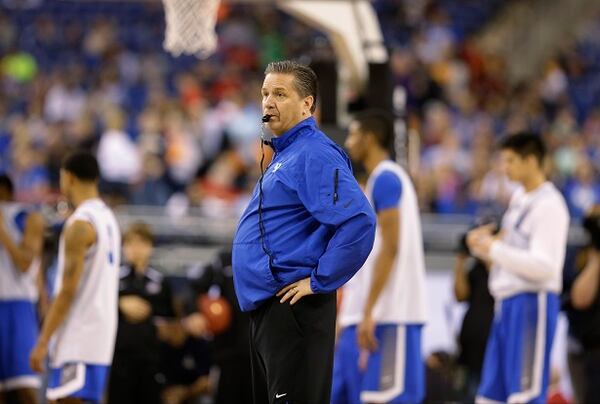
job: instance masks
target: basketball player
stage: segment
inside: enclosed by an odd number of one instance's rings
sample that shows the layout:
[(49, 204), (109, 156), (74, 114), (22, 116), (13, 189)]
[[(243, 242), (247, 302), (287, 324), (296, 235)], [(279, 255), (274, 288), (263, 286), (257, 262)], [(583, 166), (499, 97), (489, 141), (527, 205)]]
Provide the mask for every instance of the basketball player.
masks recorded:
[(559, 298), (562, 282), (562, 271), (565, 254), (569, 221), (568, 211), (564, 199), (554, 185), (546, 180), (543, 165), (546, 151), (544, 145), (537, 135), (526, 133), (519, 133), (505, 139), (501, 144), (501, 158), (509, 179), (521, 184), (514, 194), (503, 218), (501, 232), (494, 236), (492, 226), (483, 226), (470, 232), (466, 239), (472, 254), (492, 263), (489, 281), (490, 290), (496, 301), (496, 313), (488, 341), (477, 399), (477, 403), (545, 403), (550, 371), (550, 356), (559, 309)]
[[(419, 403), (424, 397), (424, 366), (421, 354), (421, 331), (426, 319), (425, 298), (425, 268), (421, 228), (416, 193), (410, 178), (402, 167), (390, 160), (389, 152), (393, 138), (392, 122), (382, 111), (369, 110), (358, 114), (350, 125), (346, 146), (352, 159), (365, 167), (369, 176), (366, 187), (366, 193), (377, 215), (377, 227), (374, 247), (364, 266), (345, 287), (338, 323), (341, 328), (334, 365), (333, 403)], [(359, 369), (359, 347), (369, 354), (365, 369)]]
[(111, 210), (99, 199), (97, 185), (99, 174), (98, 165), (94, 156), (86, 152), (75, 152), (67, 157), (63, 163), (60, 174), (61, 190), (75, 209), (64, 225), (59, 246), (58, 268), (55, 298), (50, 307), (38, 340), (30, 359), (32, 369), (42, 371), (45, 357), (49, 352), (50, 364), (47, 397), (50, 401), (67, 403), (100, 402), (113, 354), (117, 324), (117, 305), (121, 238), (117, 222)]
[(37, 403), (36, 391), (40, 386), (40, 379), (30, 368), (28, 358), (36, 340), (38, 331), (36, 310), (35, 306), (38, 299), (38, 291), (36, 282), (39, 266), (39, 259), (43, 244), (44, 220), (38, 212), (32, 211), (21, 204), (13, 203), (13, 184), (8, 176), (0, 175), (0, 404), (7, 392), (15, 393), (21, 403)]

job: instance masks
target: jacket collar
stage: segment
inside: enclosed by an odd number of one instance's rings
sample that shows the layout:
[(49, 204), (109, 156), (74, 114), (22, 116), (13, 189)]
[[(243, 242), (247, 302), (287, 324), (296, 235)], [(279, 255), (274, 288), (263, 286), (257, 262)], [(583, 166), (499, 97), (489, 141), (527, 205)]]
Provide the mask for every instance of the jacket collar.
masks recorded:
[(283, 150), (292, 143), (305, 128), (310, 128), (314, 130), (316, 127), (316, 122), (314, 117), (309, 117), (282, 134), (281, 136), (272, 138), (271, 143), (272, 148), (277, 152), (281, 152)]

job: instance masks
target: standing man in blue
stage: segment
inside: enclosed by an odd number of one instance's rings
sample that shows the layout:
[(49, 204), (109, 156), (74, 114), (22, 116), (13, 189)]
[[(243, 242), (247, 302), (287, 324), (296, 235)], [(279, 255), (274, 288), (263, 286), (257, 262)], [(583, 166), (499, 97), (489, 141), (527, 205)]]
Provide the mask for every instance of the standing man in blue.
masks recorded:
[(382, 111), (368, 110), (356, 115), (350, 126), (346, 146), (353, 161), (364, 166), (369, 176), (366, 186), (366, 193), (377, 214), (377, 229), (374, 247), (364, 266), (344, 287), (343, 301), (338, 318), (339, 333), (334, 365), (333, 404), (385, 403), (418, 403), (423, 400), (425, 391), (425, 372), (421, 350), (421, 331), (426, 320), (425, 293), (425, 267), (421, 227), (416, 192), (409, 176), (402, 167), (390, 160), (389, 152), (393, 141), (393, 128), (391, 119)]
[(496, 312), (486, 349), (481, 381), (476, 402), (481, 403), (546, 403), (550, 372), (550, 357), (560, 305), (559, 296), (562, 285), (562, 271), (565, 255), (569, 222), (568, 208), (561, 194), (554, 185), (546, 180), (543, 167), (546, 150), (539, 136), (527, 133), (519, 133), (505, 139), (501, 144), (501, 159), (509, 179), (522, 185), (514, 192), (503, 219), (500, 233), (494, 236), (492, 226), (484, 226), (471, 231), (467, 237), (467, 244), (474, 255), (491, 263), (489, 282), (490, 291), (496, 302)]
[(242, 216), (233, 243), (233, 268), (236, 293), (242, 310), (250, 312), (251, 351), (254, 404), (272, 403), (328, 403), (330, 398), (335, 330), (336, 304), (335, 291), (353, 276), (363, 264), (372, 248), (375, 229), (375, 214), (351, 173), (351, 165), (344, 151), (319, 130), (313, 117), (317, 93), (317, 79), (313, 70), (290, 60), (268, 64), (262, 89), (262, 103), (266, 124), (275, 136), (270, 144), (276, 154), (255, 189), (248, 207)]
[(38, 290), (37, 279), (43, 242), (44, 222), (41, 214), (13, 201), (13, 186), (9, 177), (1, 174), (0, 179), (0, 403), (4, 402), (3, 397), (9, 393), (15, 395), (20, 403), (38, 403), (37, 392), (42, 382), (29, 366), (29, 355), (35, 343), (38, 331), (38, 321), (36, 313), (36, 305), (38, 298)]

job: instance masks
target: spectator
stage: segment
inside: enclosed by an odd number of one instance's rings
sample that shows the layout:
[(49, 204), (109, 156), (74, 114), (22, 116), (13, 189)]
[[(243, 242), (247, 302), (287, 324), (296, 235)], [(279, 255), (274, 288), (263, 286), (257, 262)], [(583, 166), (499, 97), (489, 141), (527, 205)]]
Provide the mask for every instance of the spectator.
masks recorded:
[(72, 121), (78, 118), (82, 113), (85, 107), (87, 95), (80, 86), (79, 79), (77, 71), (72, 68), (69, 70), (65, 70), (64, 73), (60, 73), (55, 82), (49, 90), (45, 100), (44, 115), (49, 122)]
[(591, 245), (573, 256), (565, 270), (565, 280), (564, 297), (566, 301), (565, 307), (569, 321), (569, 346), (568, 361), (575, 398), (575, 402), (583, 404), (594, 403), (600, 395), (600, 387), (597, 382), (600, 378), (600, 235), (600, 206), (596, 205), (595, 209), (586, 220), (585, 224), (591, 240)]
[(164, 334), (168, 343), (163, 345), (162, 349), (163, 361), (163, 373), (166, 385), (161, 394), (163, 404), (188, 404), (197, 403), (200, 396), (208, 393), (211, 389), (209, 374), (210, 367), (209, 352), (206, 341), (188, 336), (181, 327), (176, 325), (166, 328), (170, 329)]
[(129, 197), (129, 186), (135, 183), (140, 178), (141, 172), (141, 159), (139, 151), (136, 145), (124, 131), (125, 117), (123, 111), (114, 107), (105, 112), (105, 119), (106, 131), (102, 134), (98, 148), (97, 154), (102, 180), (101, 190), (103, 194), (116, 199), (121, 202), (126, 202)]
[(466, 402), (474, 402), (479, 384), (487, 341), (494, 313), (494, 300), (488, 289), (488, 277), (489, 269), (487, 263), (475, 257), (470, 258), (470, 253), (465, 240), (466, 234), (461, 239), (457, 253), (454, 270), (454, 294), (457, 302), (466, 302), (468, 307), (462, 323), (458, 342), (459, 348), (458, 364), (465, 370), (465, 381), (462, 387), (462, 399)]
[(571, 216), (576, 219), (580, 219), (584, 217), (585, 213), (595, 204), (600, 203), (600, 179), (595, 175), (595, 171), (589, 159), (584, 155), (580, 155), (577, 161), (575, 171), (573, 176), (567, 183), (564, 188), (565, 198), (567, 202)]
[[(51, 188), (57, 189), (58, 165), (63, 151), (78, 145), (95, 150), (106, 109), (118, 104), (128, 115), (127, 124), (118, 130), (139, 141), (141, 151), (135, 159), (112, 157), (112, 165), (127, 164), (110, 191), (120, 196), (112, 202), (139, 203), (139, 195), (130, 189), (139, 179), (128, 170), (141, 174), (148, 143), (161, 145), (152, 153), (161, 160), (173, 191), (181, 192), (198, 180), (198, 166), (210, 166), (212, 161), (231, 161), (231, 155), (242, 156), (241, 172), (254, 165), (253, 156), (258, 144), (253, 129), (259, 105), (244, 98), (260, 78), (260, 67), (276, 55), (329, 60), (335, 57), (325, 36), (272, 8), (231, 5), (219, 13), (220, 46), (215, 57), (199, 62), (192, 58), (175, 59), (165, 56), (162, 49), (164, 15), (161, 7), (138, 3), (118, 8), (104, 4), (100, 9), (87, 4), (76, 7), (52, 2), (4, 0), (0, 18), (0, 49), (3, 60), (0, 81), (0, 170), (12, 170), (6, 151), (11, 140), (5, 122), (19, 113), (26, 122), (36, 121), (39, 129), (28, 134), (48, 171)], [(494, 139), (510, 130), (533, 127), (546, 135), (556, 164), (552, 179), (569, 186), (579, 181), (571, 178), (579, 153), (587, 154), (594, 169), (592, 183), (597, 182), (600, 165), (600, 139), (597, 135), (600, 119), (596, 105), (600, 99), (600, 58), (593, 58), (600, 48), (593, 35), (600, 25), (598, 18), (591, 19), (591, 27), (539, 70), (539, 79), (517, 88), (504, 81), (504, 59), (477, 49), (477, 35), (467, 37), (481, 27), (503, 2), (492, 0), (472, 5), (442, 2), (393, 2), (378, 0), (374, 2), (386, 43), (393, 48), (390, 62), (393, 81), (403, 95), (409, 132), (423, 135), (417, 182), (421, 208), (438, 213), (472, 213), (481, 201), (477, 197), (486, 160), (477, 143), (484, 136), (488, 154)], [(144, 115), (155, 123), (150, 140), (145, 139), (149, 129), (138, 118)], [(112, 140), (108, 144), (125, 144), (118, 151), (131, 156), (132, 143)], [(18, 11), (25, 4), (35, 4), (35, 13)], [(237, 203), (247, 196), (235, 192), (229, 202)], [(40, 194), (48, 194), (53, 189), (41, 187)], [(207, 200), (210, 211), (215, 200)]]
[(160, 391), (159, 376), (161, 363), (159, 333), (157, 329), (157, 321), (175, 317), (175, 311), (170, 286), (161, 273), (148, 264), (153, 251), (154, 237), (148, 225), (140, 222), (131, 225), (125, 234), (123, 240), (124, 264), (121, 268), (119, 292), (119, 322), (114, 357), (109, 382), (108, 403), (113, 404), (142, 404), (160, 403)]
[(214, 336), (213, 344), (214, 352), (214, 363), (219, 369), (219, 381), (216, 387), (215, 404), (225, 404), (234, 403), (243, 404), (252, 402), (252, 394), (250, 357), (247, 348), (249, 344), (249, 315), (241, 311), (234, 290), (231, 263), (231, 251), (221, 251), (211, 265), (205, 268), (201, 276), (193, 283), (197, 294), (213, 293), (217, 289), (220, 295), (226, 299), (233, 309), (233, 315), (230, 327), (221, 334)]

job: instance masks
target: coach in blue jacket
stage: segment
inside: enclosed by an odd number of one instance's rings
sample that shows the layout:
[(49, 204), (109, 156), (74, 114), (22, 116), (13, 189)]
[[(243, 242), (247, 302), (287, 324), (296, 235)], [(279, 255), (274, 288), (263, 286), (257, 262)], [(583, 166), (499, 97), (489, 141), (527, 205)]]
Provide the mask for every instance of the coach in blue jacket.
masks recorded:
[(251, 353), (255, 404), (274, 403), (328, 404), (330, 399), (336, 311), (335, 291), (352, 277), (364, 263), (372, 248), (375, 230), (375, 214), (352, 174), (351, 165), (345, 152), (319, 130), (313, 117), (317, 93), (317, 79), (313, 70), (290, 60), (268, 64), (262, 89), (262, 104), (268, 127), (275, 136), (270, 144), (274, 151), (274, 157), (256, 187), (249, 204), (242, 216), (233, 243), (233, 268), (236, 293), (242, 310), (250, 311)]

